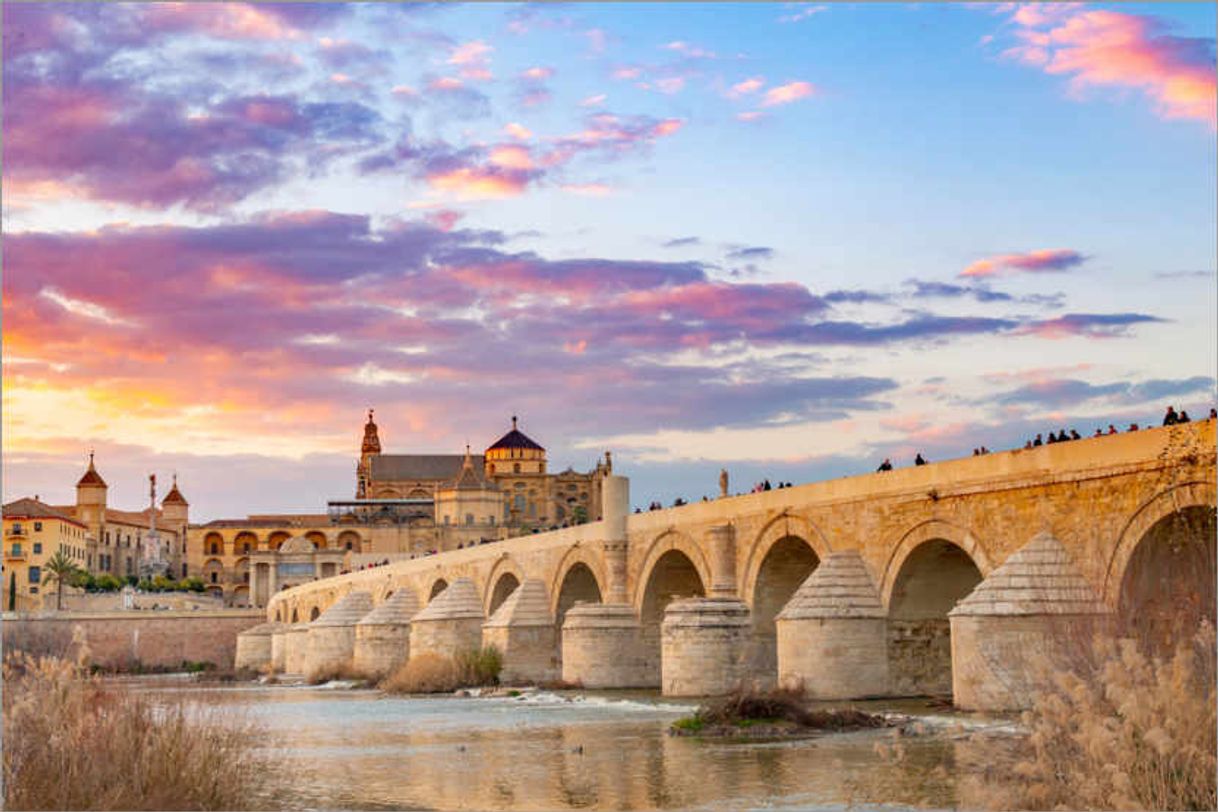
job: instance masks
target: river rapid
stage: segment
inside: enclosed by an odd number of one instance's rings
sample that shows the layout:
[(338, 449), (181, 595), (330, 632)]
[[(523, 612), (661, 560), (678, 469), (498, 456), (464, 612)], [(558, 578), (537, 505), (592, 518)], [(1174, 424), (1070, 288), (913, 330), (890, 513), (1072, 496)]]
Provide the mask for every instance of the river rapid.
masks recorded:
[(257, 808), (332, 810), (336, 809), (537, 810), (594, 809), (734, 810), (950, 807), (971, 805), (958, 767), (976, 733), (1009, 735), (1015, 728), (1009, 719), (951, 713), (917, 700), (889, 700), (852, 703), (860, 709), (915, 717), (902, 736), (889, 729), (827, 734), (800, 740), (752, 741), (675, 737), (667, 734), (671, 722), (694, 711), (696, 704), (660, 698), (655, 692), (525, 692), (519, 697), (396, 697), (334, 683), (328, 686), (212, 685), (165, 677), (119, 680), (127, 689), (186, 699), (224, 719), (253, 723), (261, 729), (262, 750), (274, 766), (267, 787), (253, 790)]

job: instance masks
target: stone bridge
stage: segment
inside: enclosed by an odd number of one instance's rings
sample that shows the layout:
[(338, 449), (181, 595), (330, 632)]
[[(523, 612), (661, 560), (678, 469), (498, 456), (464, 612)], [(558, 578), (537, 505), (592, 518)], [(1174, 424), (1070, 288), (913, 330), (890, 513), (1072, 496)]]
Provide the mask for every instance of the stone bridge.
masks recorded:
[[(989, 709), (1026, 705), (1030, 676), (1023, 662), (1051, 629), (1118, 615), (1163, 616), (1188, 603), (1212, 608), (1214, 595), (1215, 424), (1209, 420), (819, 482), (638, 514), (629, 513), (628, 482), (611, 476), (603, 488), (604, 520), (319, 580), (277, 593), (267, 606), (265, 658), (296, 646), (299, 669), (309, 657), (347, 657), (370, 629), (356, 624), (360, 615), (398, 593), (401, 610), (383, 606), (379, 617), (395, 616), (399, 633), (381, 637), (383, 668), (430, 649), (443, 653), (492, 641), (504, 651), (507, 678), (577, 682), (587, 687), (660, 687), (670, 695), (714, 694), (742, 681), (801, 683), (816, 696), (840, 699), (879, 695), (954, 695), (958, 705)], [(312, 645), (335, 628), (342, 630), (340, 643)], [(1202, 540), (1181, 553), (1180, 535)]]

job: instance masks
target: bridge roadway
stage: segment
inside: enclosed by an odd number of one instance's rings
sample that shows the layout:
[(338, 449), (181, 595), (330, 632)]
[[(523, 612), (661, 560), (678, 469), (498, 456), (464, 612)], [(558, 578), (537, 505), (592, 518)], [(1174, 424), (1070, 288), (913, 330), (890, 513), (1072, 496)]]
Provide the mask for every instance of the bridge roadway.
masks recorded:
[[(1052, 622), (1123, 611), (1172, 611), (1167, 592), (1214, 594), (1215, 424), (1209, 420), (818, 482), (638, 514), (629, 513), (628, 481), (616, 476), (606, 481), (602, 521), (331, 577), (281, 591), (267, 605), (268, 622), (307, 624), (350, 593), (367, 593), (374, 607), (405, 588), (426, 608), (411, 625), (409, 657), (421, 652), (412, 642), (434, 626), (452, 646), (478, 645), (476, 626), (489, 619), (485, 637), (507, 647), (508, 672), (522, 678), (558, 677), (590, 687), (660, 686), (669, 694), (712, 694), (739, 680), (801, 682), (822, 696), (956, 694), (957, 702), (989, 707), (1026, 704), (1026, 674), (1008, 674), (1015, 651), (986, 650), (990, 637), (1018, 650), (1038, 641)], [(1201, 557), (1183, 565), (1165, 539), (1182, 532), (1203, 540)], [(513, 641), (516, 628), (531, 629), (527, 645)], [(953, 651), (953, 637), (968, 637), (970, 650)], [(990, 693), (987, 682), (1011, 683)], [(977, 589), (971, 604), (956, 606)]]

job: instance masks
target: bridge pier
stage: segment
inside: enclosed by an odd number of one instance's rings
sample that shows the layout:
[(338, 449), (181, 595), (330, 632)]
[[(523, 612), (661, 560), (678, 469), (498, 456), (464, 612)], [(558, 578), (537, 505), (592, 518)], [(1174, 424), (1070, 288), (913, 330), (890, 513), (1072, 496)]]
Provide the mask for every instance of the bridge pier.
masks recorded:
[(350, 668), (354, 655), (356, 624), (373, 609), (372, 596), (366, 591), (352, 591), (345, 595), (308, 625), (307, 645), (304, 660), (304, 672), (307, 679), (311, 681), (334, 676)]
[(308, 623), (298, 623), (289, 626), (285, 631), (283, 644), (284, 672), (296, 675), (304, 673), (305, 659), (307, 647)]
[(266, 622), (238, 634), (234, 662), (234, 669), (260, 672), (272, 667), (273, 639), (274, 633), (281, 628), (282, 624), (271, 622)]
[(291, 627), (287, 624), (279, 623), (277, 628), (272, 632), (271, 643), (271, 673), (284, 673), (286, 669), (286, 656), (288, 629)]
[(550, 611), (545, 585), (537, 579), (525, 579), (509, 596), (489, 620), (482, 625), (483, 645), (493, 645), (501, 652), (503, 660), (500, 681), (505, 684), (530, 684), (552, 682), (559, 677), (557, 629)]
[(1061, 542), (1047, 532), (1039, 534), (999, 566), (950, 612), (954, 704), (961, 709), (977, 711), (1012, 711), (1030, 708), (1037, 692), (1045, 686), (1050, 673), (1069, 665), (1071, 657), (1088, 652), (1095, 635), (1108, 633), (1111, 615), (1089, 582), (1076, 567)]
[(661, 671), (662, 694), (666, 696), (717, 696), (730, 693), (748, 676), (745, 656), (751, 631), (751, 621), (748, 606), (734, 597), (712, 597), (675, 600), (667, 606), (662, 626)]
[(632, 607), (626, 604), (584, 604), (580, 603), (568, 611), (562, 629), (562, 678), (564, 682), (581, 684), (584, 688), (629, 688), (654, 687), (655, 664), (649, 662), (642, 644), (640, 622)]
[(402, 586), (356, 624), (353, 654), (353, 670), (366, 678), (378, 680), (387, 677), (408, 660), (410, 647), (410, 621), (419, 610), (420, 603), (416, 591)]
[(886, 616), (878, 592), (858, 550), (829, 553), (824, 561), (805, 581), (776, 618), (779, 685), (788, 688), (803, 687), (811, 697), (818, 699), (855, 699), (886, 694), (889, 689)]
[(481, 604), (473, 581), (466, 576), (456, 579), (424, 608), (411, 619), (410, 629), (409, 658), (413, 659), (428, 654), (451, 658), (463, 652), (473, 651), (481, 646), (483, 617)]

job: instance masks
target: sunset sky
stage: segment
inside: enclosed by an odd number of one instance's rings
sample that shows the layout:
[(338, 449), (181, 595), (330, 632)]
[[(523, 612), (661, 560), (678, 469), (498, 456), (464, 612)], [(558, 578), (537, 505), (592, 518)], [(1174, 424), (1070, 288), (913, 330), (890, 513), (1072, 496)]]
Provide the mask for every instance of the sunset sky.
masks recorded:
[(548, 448), (552, 469), (588, 469), (606, 448), (631, 481), (634, 504), (715, 493), (721, 466), (741, 491), (762, 477), (800, 482), (871, 471), (884, 456), (904, 466), (918, 450), (933, 460), (1016, 446), (1040, 430), (1157, 421), (1168, 402), (1202, 418), (1215, 400), (1216, 154), (1214, 8), (1213, 4), (1029, 5), (766, 4), (388, 6), (192, 4), (3, 5), (3, 495), (67, 503), (92, 447), (116, 507), (143, 505), (146, 473), (178, 474), (195, 520), (277, 511), (321, 511), (327, 498), (351, 498), (365, 408), (374, 407), (386, 451), (439, 453), (484, 448), (519, 414), (522, 429)]

